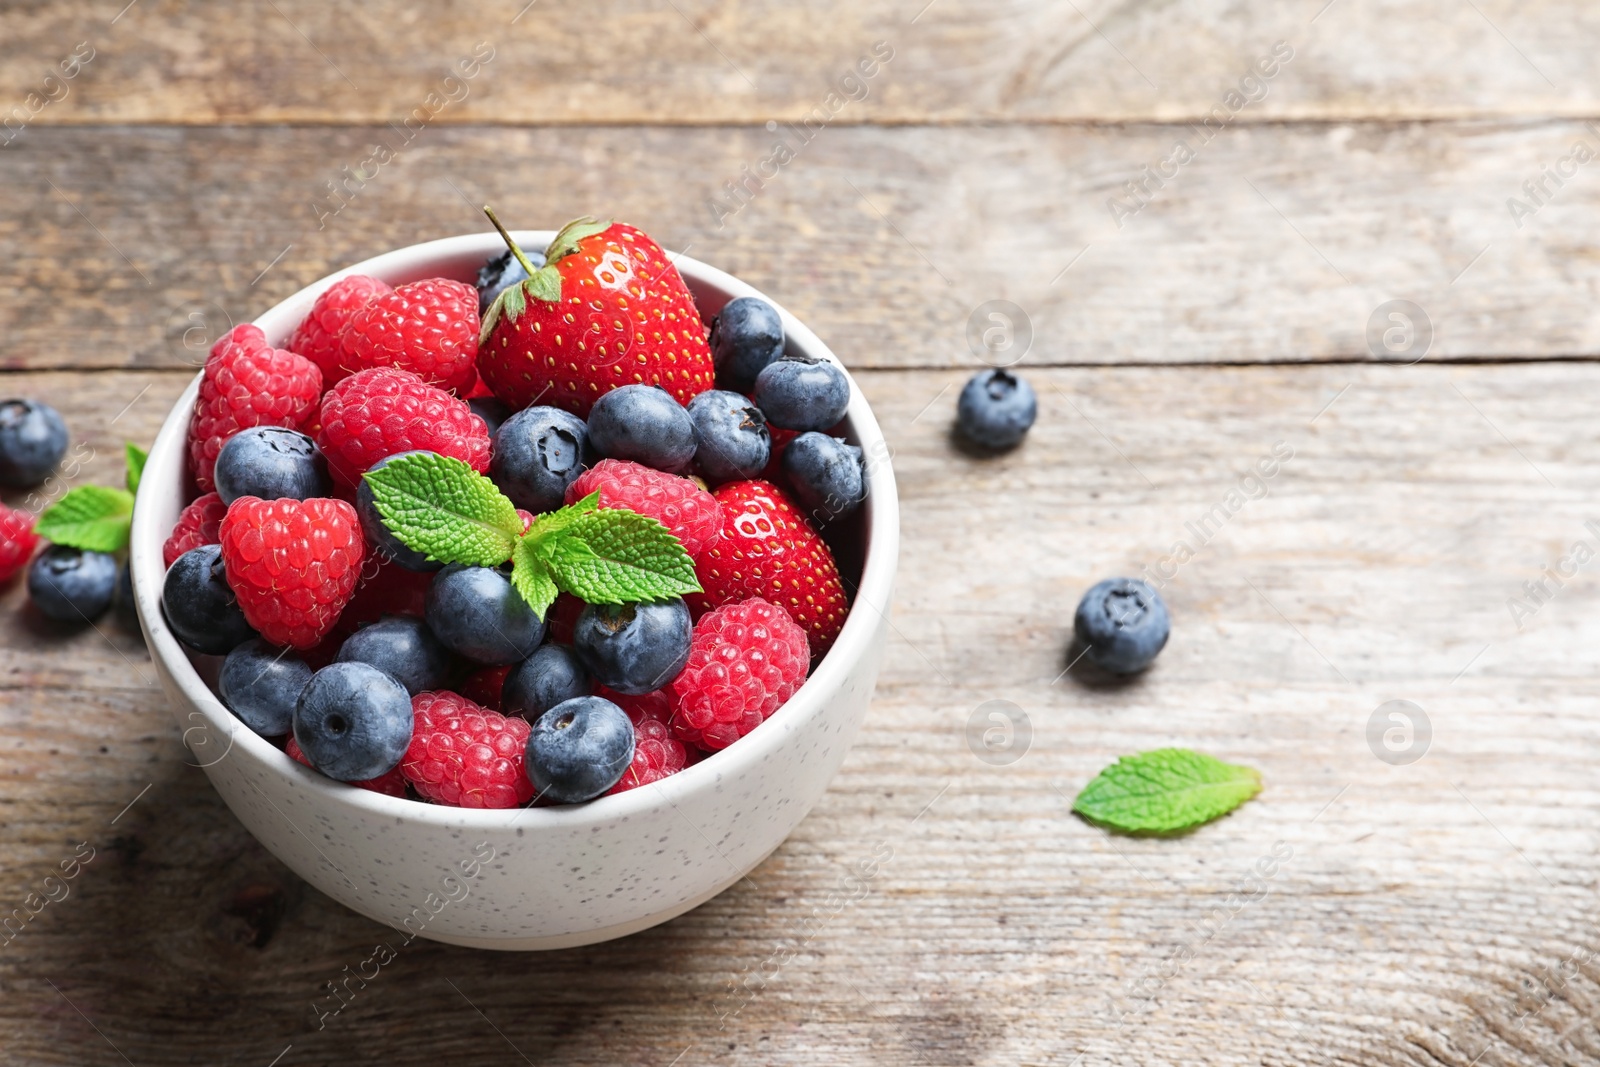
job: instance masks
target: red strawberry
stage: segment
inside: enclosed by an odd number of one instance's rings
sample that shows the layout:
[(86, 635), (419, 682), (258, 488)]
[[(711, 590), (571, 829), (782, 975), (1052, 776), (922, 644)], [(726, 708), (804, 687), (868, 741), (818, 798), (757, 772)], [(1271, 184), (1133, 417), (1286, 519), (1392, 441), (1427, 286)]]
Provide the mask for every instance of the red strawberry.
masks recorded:
[(203, 493), (213, 489), (212, 470), (223, 443), (240, 430), (256, 426), (275, 426), (299, 429), (315, 415), (322, 390), (322, 376), (315, 364), (301, 355), (269, 346), (262, 331), (252, 324), (241, 324), (227, 333), (214, 346), (206, 362), (189, 430), (188, 451), (191, 472)]
[(812, 654), (819, 657), (829, 649), (843, 624), (848, 605), (832, 552), (788, 496), (777, 486), (765, 481), (731, 482), (714, 491), (724, 516), (721, 531), (696, 560), (696, 575), (705, 592), (686, 598), (696, 613), (757, 596), (782, 607), (806, 630)]
[(0, 582), (8, 581), (27, 565), (39, 540), (38, 535), (34, 532), (35, 516), (25, 511), (10, 508), (0, 503)]
[(272, 501), (246, 496), (234, 500), (220, 526), (221, 553), (227, 579), (247, 620), (268, 642), (303, 650), (313, 648), (333, 627), (355, 591), (365, 547), (355, 508), (343, 501), (321, 498), (300, 501), (286, 498)]
[(354, 314), (378, 296), (393, 291), (387, 283), (364, 275), (351, 275), (333, 284), (317, 298), (311, 310), (290, 338), (288, 348), (315, 363), (323, 373), (323, 389), (329, 388), (348, 373), (340, 368), (342, 349), (340, 335), (345, 325)]
[(428, 383), (447, 390), (463, 390), (474, 380), (479, 333), (476, 290), (471, 286), (441, 277), (404, 284), (389, 292), (378, 294), (348, 318), (340, 335), (340, 376), (375, 367), (396, 367), (413, 373)]
[(639, 383), (661, 385), (683, 404), (713, 386), (714, 368), (706, 331), (682, 278), (660, 246), (642, 232), (623, 223), (603, 224), (587, 218), (568, 223), (546, 250), (547, 265), (497, 299), (484, 317), (477, 370), (498, 398), (516, 410), (536, 402), (558, 406), (584, 417), (598, 396), (620, 386)]

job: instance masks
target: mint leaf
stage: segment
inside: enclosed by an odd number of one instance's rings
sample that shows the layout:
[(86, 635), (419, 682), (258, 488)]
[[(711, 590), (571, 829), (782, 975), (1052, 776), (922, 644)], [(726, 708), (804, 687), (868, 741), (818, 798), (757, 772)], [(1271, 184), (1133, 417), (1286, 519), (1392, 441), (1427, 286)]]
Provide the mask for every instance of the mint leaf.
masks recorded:
[(75, 487), (40, 516), (35, 528), (38, 535), (54, 543), (89, 551), (112, 553), (122, 550), (128, 543), (133, 501), (133, 494), (124, 490), (97, 486)]
[(1228, 813), (1256, 795), (1262, 788), (1260, 774), (1252, 768), (1224, 763), (1208, 755), (1186, 749), (1164, 748), (1124, 757), (1105, 769), (1078, 794), (1072, 810), (1094, 823), (1127, 833), (1170, 834), (1188, 830)]
[(543, 556), (548, 559), (548, 549), (555, 544), (559, 536), (578, 518), (597, 509), (600, 494), (598, 490), (583, 498), (554, 512), (537, 516), (527, 538), (539, 548)]
[(136, 494), (141, 480), (143, 471), (148, 458), (147, 452), (131, 442), (125, 442), (126, 472), (125, 479), (128, 492)]
[(658, 521), (623, 508), (592, 510), (572, 517), (542, 534), (532, 549), (548, 564), (559, 587), (590, 603), (616, 603), (659, 600), (700, 590), (692, 561), (679, 540)]
[(512, 555), (513, 567), (511, 578), (513, 586), (532, 609), (537, 618), (543, 620), (550, 605), (554, 602), (560, 591), (554, 580), (547, 562), (539, 557), (535, 550), (536, 544), (532, 538), (525, 537), (517, 543)]
[(512, 502), (502, 494), (491, 481), (460, 460), (426, 451), (392, 458), (383, 468), (366, 472), (364, 479), (372, 490), (377, 510), (386, 527), (405, 545), (435, 561), (494, 567), (508, 560), (522, 533), (522, 522)]

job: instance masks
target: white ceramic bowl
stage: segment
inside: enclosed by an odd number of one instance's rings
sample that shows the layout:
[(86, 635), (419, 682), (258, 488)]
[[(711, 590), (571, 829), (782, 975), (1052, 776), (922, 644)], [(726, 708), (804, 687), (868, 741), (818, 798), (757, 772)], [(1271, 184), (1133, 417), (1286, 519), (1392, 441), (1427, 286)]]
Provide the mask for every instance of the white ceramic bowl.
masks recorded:
[[(661, 782), (579, 806), (483, 811), (425, 804), (345, 786), (301, 766), (238, 722), (217, 700), (161, 615), (162, 547), (184, 503), (184, 445), (199, 376), (172, 409), (151, 451), (133, 517), (131, 560), (138, 614), (185, 743), (233, 812), (262, 844), (312, 885), (354, 910), (394, 928), (402, 940), (416, 936), (469, 947), (521, 950), (562, 948), (624, 936), (683, 914), (739, 880), (782, 842), (817, 801), (843, 759), (869, 704), (882, 654), (898, 550), (898, 503), (887, 448), (869, 407), (853, 383), (846, 433), (868, 456), (868, 494), (861, 523), (864, 565), (849, 617), (835, 645), (798, 692), (773, 717), (737, 744)], [(349, 273), (369, 274), (395, 285), (436, 275), (471, 281), (478, 266), (504, 248), (496, 234), (447, 238), (389, 252), (321, 279), (255, 319), (270, 341), (282, 345), (325, 287)], [(705, 316), (735, 297), (762, 294), (719, 270), (682, 256), (675, 261)], [(833, 359), (823, 342), (780, 307), (790, 350)], [(523, 247), (543, 249), (552, 232), (516, 233)]]

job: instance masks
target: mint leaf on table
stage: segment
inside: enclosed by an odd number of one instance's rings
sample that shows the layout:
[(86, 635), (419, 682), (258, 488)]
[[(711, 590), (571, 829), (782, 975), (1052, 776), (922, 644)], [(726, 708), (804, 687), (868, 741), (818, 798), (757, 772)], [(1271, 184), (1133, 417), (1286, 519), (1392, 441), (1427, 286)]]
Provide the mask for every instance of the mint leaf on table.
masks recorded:
[(126, 473), (125, 477), (127, 492), (136, 494), (142, 478), (142, 474), (148, 458), (148, 453), (143, 449), (128, 441), (125, 445), (126, 461)]
[(1191, 829), (1228, 813), (1258, 794), (1262, 787), (1260, 774), (1252, 768), (1227, 763), (1189, 749), (1164, 748), (1121, 758), (1104, 770), (1079, 793), (1071, 809), (1094, 823), (1123, 832), (1143, 834), (1172, 834)]
[(514, 505), (488, 479), (460, 460), (432, 453), (421, 452), (392, 459), (383, 467), (364, 474), (382, 521), (404, 545), (438, 562), (494, 567), (510, 559), (523, 530)]
[(82, 486), (71, 489), (64, 497), (41, 514), (35, 528), (36, 534), (54, 543), (88, 551), (115, 553), (128, 544), (134, 495), (128, 491), (98, 486)]
[(558, 585), (587, 602), (612, 604), (636, 601), (653, 601), (700, 591), (692, 560), (678, 539), (657, 520), (625, 509), (600, 509), (576, 517), (562, 528), (547, 551), (547, 558)]

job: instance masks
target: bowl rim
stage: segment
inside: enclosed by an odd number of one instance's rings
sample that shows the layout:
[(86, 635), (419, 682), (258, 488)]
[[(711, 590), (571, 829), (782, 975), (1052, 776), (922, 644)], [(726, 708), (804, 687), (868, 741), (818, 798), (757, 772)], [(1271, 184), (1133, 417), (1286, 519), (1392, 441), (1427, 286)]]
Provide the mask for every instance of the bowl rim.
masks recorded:
[[(182, 478), (188, 428), (203, 369), (193, 379), (167, 415), (152, 448), (134, 510), (129, 555), (138, 612), (149, 649), (183, 697), (204, 718), (206, 729), (229, 739), (223, 755), (203, 766), (208, 775), (240, 745), (267, 768), (277, 771), (319, 803), (342, 806), (361, 816), (394, 819), (449, 829), (574, 829), (625, 820), (704, 791), (717, 791), (723, 779), (738, 776), (759, 765), (806, 720), (818, 716), (864, 657), (872, 654), (879, 621), (887, 625), (899, 544), (899, 506), (890, 450), (870, 408), (853, 377), (827, 345), (777, 301), (735, 277), (690, 256), (667, 253), (692, 289), (700, 284), (724, 291), (730, 299), (751, 295), (767, 301), (781, 314), (788, 349), (825, 357), (845, 369), (852, 391), (845, 421), (847, 435), (864, 450), (867, 485), (862, 572), (846, 621), (831, 650), (780, 710), (737, 743), (657, 782), (576, 805), (498, 809), (461, 808), (394, 797), (334, 781), (299, 763), (239, 721), (201, 677), (162, 616), (158, 602), (165, 571), (160, 552), (170, 531), (160, 529), (149, 493), (158, 483), (171, 483), (174, 464)], [(367, 274), (395, 284), (430, 275), (428, 265), (477, 257), (480, 263), (505, 247), (493, 231), (443, 238), (394, 249), (321, 277), (252, 319), (277, 346), (283, 344), (319, 294), (331, 284), (351, 274)], [(543, 248), (554, 236), (554, 230), (516, 230), (512, 235), (522, 247)]]

